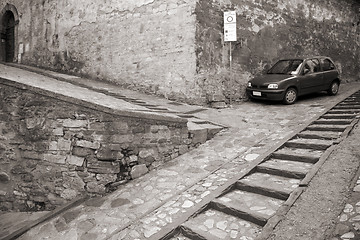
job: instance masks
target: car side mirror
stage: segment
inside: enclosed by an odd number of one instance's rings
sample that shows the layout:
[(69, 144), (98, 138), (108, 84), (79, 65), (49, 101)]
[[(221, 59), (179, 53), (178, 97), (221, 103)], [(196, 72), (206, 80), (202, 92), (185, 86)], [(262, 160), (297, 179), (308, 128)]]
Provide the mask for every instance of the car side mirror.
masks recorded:
[(303, 74), (305, 75), (309, 73), (311, 71), (308, 69), (304, 69)]
[(272, 67), (268, 64), (265, 64), (262, 71), (261, 70), (262, 74), (267, 74), (271, 68)]

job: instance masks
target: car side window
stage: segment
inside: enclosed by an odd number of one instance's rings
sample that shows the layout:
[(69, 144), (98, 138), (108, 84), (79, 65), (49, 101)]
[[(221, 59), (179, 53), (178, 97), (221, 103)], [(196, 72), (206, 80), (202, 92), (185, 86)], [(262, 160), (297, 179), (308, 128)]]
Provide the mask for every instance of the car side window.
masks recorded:
[(322, 59), (321, 62), (323, 68), (323, 72), (324, 71), (334, 70), (335, 68), (334, 64), (328, 59)]
[(320, 64), (319, 60), (315, 59), (310, 59), (305, 62), (304, 68), (304, 72), (305, 74), (309, 74), (313, 73), (320, 72)]

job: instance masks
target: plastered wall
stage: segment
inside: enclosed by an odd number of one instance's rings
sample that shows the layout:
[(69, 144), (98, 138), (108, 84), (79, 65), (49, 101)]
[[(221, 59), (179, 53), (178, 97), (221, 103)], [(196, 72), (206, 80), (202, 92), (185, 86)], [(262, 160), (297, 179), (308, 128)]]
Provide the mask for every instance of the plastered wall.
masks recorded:
[[(198, 76), (197, 81), (207, 93), (223, 95), (228, 99), (244, 99), (244, 89), (248, 80), (268, 67), (280, 58), (285, 58), (297, 56), (324, 55), (332, 57), (341, 71), (343, 80), (348, 81), (360, 80), (360, 18), (359, 9), (360, 3), (356, 1), (341, 1), (279, 0), (275, 1), (251, 0), (219, 0), (215, 1), (199, 0), (197, 7), (197, 20), (198, 24), (196, 36), (197, 70)], [(233, 60), (231, 74), (229, 63), (230, 44), (223, 41), (223, 11), (235, 10), (237, 15), (237, 41), (232, 43), (232, 54)]]
[(35, 65), (77, 74), (96, 79), (115, 82), (133, 89), (165, 96), (171, 99), (183, 99), (198, 95), (194, 86), (192, 86), (195, 73), (195, 17), (194, 13), (195, 2), (187, 0), (182, 1), (168, 0), (141, 0), (137, 1), (127, 0), (118, 1), (112, 0), (100, 2), (96, 1), (78, 0), (53, 1), (47, 0), (8, 0), (0, 3), (0, 10), (4, 7), (6, 3), (13, 4), (18, 10), (20, 17), (18, 36), (18, 48), (22, 42), (23, 52), (21, 62), (25, 64)]

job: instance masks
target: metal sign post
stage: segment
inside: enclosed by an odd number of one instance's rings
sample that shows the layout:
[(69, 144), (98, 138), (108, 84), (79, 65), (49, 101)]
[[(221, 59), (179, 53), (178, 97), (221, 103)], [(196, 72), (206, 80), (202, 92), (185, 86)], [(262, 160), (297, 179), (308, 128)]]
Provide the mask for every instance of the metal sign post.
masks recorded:
[[(231, 42), (233, 41), (237, 41), (236, 22), (236, 11), (226, 11), (228, 12), (224, 12), (224, 42), (229, 42), (230, 51), (229, 56), (230, 79), (231, 82), (232, 80), (232, 47)], [(232, 94), (230, 94), (230, 103), (231, 105), (232, 95)]]

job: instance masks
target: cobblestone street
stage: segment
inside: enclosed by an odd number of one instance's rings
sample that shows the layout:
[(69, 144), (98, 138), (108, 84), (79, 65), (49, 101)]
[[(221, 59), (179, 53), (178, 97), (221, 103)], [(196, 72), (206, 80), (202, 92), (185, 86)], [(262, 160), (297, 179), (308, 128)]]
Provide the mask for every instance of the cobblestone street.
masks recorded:
[(295, 1), (213, 0), (180, 1), (176, 0), (107, 0), (99, 2), (87, 0), (52, 1), (48, 0), (0, 0), (0, 240), (273, 240), (360, 240), (360, 0)]
[(344, 239), (356, 239), (360, 238), (360, 200), (360, 175), (357, 180), (350, 199), (348, 200), (342, 213), (339, 218), (339, 222), (333, 234), (339, 237), (335, 237), (331, 240)]
[[(183, 222), (199, 210), (201, 206), (216, 194), (221, 193), (229, 181), (246, 170), (255, 161), (274, 149), (281, 142), (293, 133), (302, 129), (343, 99), (360, 89), (360, 85), (356, 83), (341, 85), (338, 96), (331, 97), (321, 93), (299, 99), (296, 104), (288, 106), (276, 103), (252, 102), (241, 102), (224, 109), (214, 109), (183, 104), (175, 105), (170, 101), (125, 90), (114, 86), (76, 79), (83, 86), (75, 87), (70, 83), (75, 80), (69, 76), (56, 74), (49, 71), (38, 74), (0, 64), (0, 77), (30, 85), (36, 85), (40, 88), (45, 87), (60, 94), (67, 94), (75, 98), (81, 98), (84, 93), (85, 83), (89, 84), (86, 94), (91, 95), (91, 91), (110, 89), (114, 96), (92, 99), (88, 97), (85, 101), (95, 101), (115, 107), (114, 95), (120, 94), (151, 104), (158, 104), (177, 115), (190, 115), (194, 118), (213, 122), (226, 127), (213, 138), (197, 148), (178, 157), (151, 171), (147, 174), (118, 187), (117, 190), (103, 197), (90, 199), (31, 229), (18, 239), (124, 239), (154, 239), (168, 231), (179, 222)], [(212, 216), (213, 221), (204, 219), (203, 224), (197, 227), (201, 230), (210, 232), (219, 239), (226, 239), (226, 234), (232, 239), (251, 239), (239, 237), (244, 233), (238, 231), (239, 225), (249, 226), (249, 232), (258, 232), (257, 227), (245, 221), (237, 223), (231, 218), (226, 222), (216, 221), (219, 212), (208, 210), (205, 215)], [(349, 202), (340, 218), (343, 224), (350, 222), (356, 231), (360, 225), (352, 223), (357, 222), (359, 211), (358, 186), (355, 186), (354, 200)], [(270, 210), (254, 204), (252, 210), (271, 215), (282, 202), (272, 201)], [(340, 239), (353, 239), (350, 231), (342, 234)], [(8, 226), (12, 224), (1, 218), (0, 226)], [(291, 188), (300, 182), (291, 181), (288, 186)], [(247, 195), (249, 207), (252, 203), (252, 197)], [(222, 201), (230, 201), (225, 196)], [(129, 109), (134, 104), (129, 102)], [(39, 79), (42, 84), (38, 84)]]

